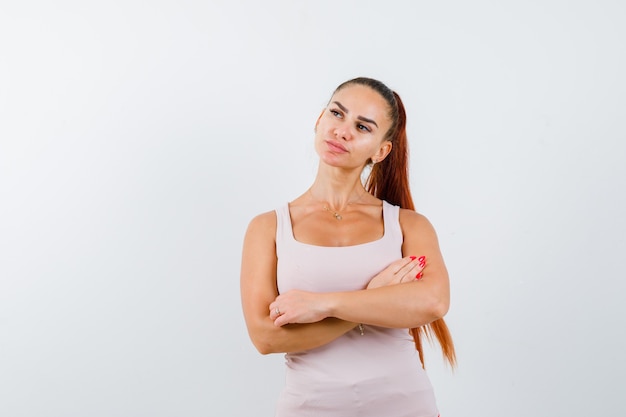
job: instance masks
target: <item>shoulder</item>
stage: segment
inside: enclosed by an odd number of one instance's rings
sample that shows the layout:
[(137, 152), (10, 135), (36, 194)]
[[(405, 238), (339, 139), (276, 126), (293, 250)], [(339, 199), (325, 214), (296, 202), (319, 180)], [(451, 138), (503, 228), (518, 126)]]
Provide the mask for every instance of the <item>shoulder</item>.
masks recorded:
[(277, 219), (276, 212), (273, 210), (258, 215), (253, 218), (250, 222), (248, 226), (248, 234), (262, 235), (269, 234), (274, 234), (276, 230), (277, 224)]
[(426, 237), (427, 236), (435, 236), (435, 230), (431, 223), (427, 218), (427, 217), (413, 210), (405, 209), (400, 208), (399, 220), (403, 234), (405, 236), (416, 234)]
[(406, 209), (400, 208), (399, 217), (401, 224), (405, 224), (409, 226), (428, 226), (432, 227), (430, 221), (423, 215), (413, 210)]
[(256, 216), (250, 221), (244, 239), (243, 246), (242, 265), (253, 266), (252, 270), (258, 270), (264, 268), (258, 265), (265, 265), (265, 263), (275, 259), (276, 241), (276, 215), (274, 211), (270, 211)]
[(276, 215), (274, 211), (270, 211), (256, 216), (251, 220), (245, 234), (243, 245), (244, 258), (264, 258), (266, 254), (270, 258), (275, 248), (277, 226)]

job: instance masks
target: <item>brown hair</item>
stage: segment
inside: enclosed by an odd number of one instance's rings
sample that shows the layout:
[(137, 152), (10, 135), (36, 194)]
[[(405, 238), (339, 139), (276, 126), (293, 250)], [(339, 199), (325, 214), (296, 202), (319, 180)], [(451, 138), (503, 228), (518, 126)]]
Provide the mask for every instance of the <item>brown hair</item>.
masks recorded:
[[(344, 82), (336, 88), (335, 93), (347, 86), (356, 84), (369, 87), (380, 94), (385, 100), (389, 106), (389, 116), (392, 124), (384, 138), (393, 144), (390, 154), (382, 161), (374, 165), (366, 181), (366, 189), (376, 197), (403, 208), (411, 210), (415, 209), (409, 186), (408, 153), (408, 144), (406, 132), (406, 115), (404, 106), (398, 94), (393, 91), (380, 81), (364, 77), (360, 77)], [(410, 329), (423, 367), (424, 361), (421, 336), (424, 335), (432, 342), (434, 336), (440, 344), (444, 357), (453, 368), (456, 363), (456, 358), (454, 346), (448, 327), (443, 319), (438, 319), (431, 323), (417, 328)]]

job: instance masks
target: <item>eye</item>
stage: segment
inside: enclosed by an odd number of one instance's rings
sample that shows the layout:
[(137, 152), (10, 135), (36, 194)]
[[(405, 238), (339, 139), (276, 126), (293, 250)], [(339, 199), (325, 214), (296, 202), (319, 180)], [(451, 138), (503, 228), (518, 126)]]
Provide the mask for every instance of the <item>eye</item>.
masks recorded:
[(340, 118), (342, 118), (342, 114), (337, 110), (333, 109), (329, 109), (329, 112), (334, 116)]
[(368, 126), (361, 124), (357, 124), (357, 129), (361, 131), (367, 132), (371, 132), (371, 130)]

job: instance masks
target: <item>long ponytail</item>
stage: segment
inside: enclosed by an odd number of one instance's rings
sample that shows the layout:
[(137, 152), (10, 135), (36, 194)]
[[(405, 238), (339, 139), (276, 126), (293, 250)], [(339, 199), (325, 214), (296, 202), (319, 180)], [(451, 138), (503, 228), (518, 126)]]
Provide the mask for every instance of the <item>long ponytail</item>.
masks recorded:
[[(403, 103), (398, 94), (394, 92), (381, 82), (373, 79), (361, 77), (345, 82), (338, 87), (336, 91), (350, 84), (366, 85), (378, 92), (386, 100), (390, 107), (390, 117), (392, 124), (385, 139), (391, 141), (393, 145), (391, 152), (384, 160), (374, 165), (371, 170), (365, 184), (367, 190), (376, 197), (405, 209), (415, 210), (409, 184), (409, 171), (408, 166), (409, 154), (406, 130), (406, 114)], [(420, 327), (410, 329), (423, 367), (424, 361), (422, 342), (424, 335), (431, 343), (435, 338), (441, 346), (444, 358), (453, 368), (456, 364), (456, 357), (453, 341), (449, 329), (442, 318)]]

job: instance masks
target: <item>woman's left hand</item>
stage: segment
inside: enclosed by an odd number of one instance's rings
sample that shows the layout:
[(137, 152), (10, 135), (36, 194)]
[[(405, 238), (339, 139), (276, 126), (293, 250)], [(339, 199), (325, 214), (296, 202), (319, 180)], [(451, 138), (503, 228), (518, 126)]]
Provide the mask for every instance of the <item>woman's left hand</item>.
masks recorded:
[(291, 323), (312, 323), (320, 321), (328, 317), (327, 310), (324, 305), (324, 294), (320, 293), (316, 293), (299, 290), (291, 290), (280, 295), (269, 305), (270, 316), (276, 326), (282, 326)]

